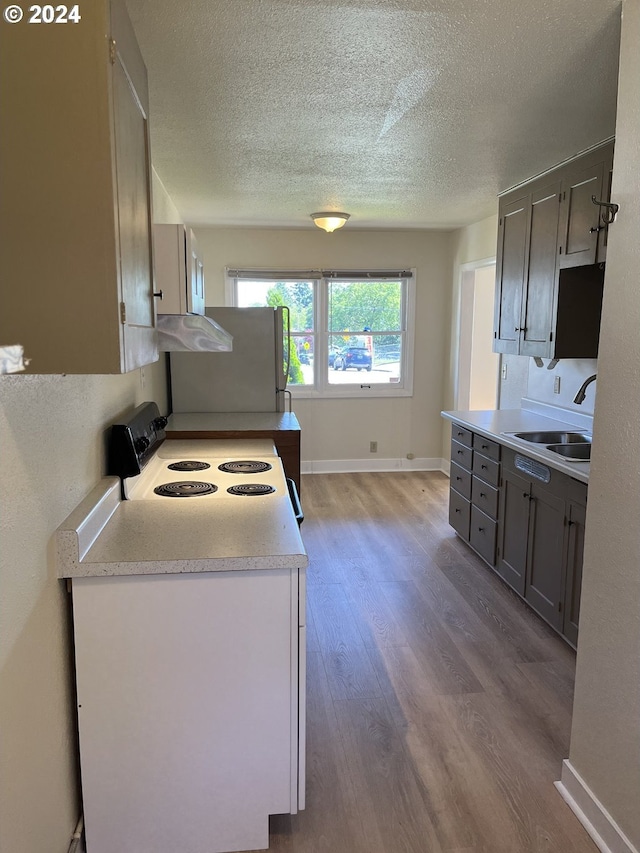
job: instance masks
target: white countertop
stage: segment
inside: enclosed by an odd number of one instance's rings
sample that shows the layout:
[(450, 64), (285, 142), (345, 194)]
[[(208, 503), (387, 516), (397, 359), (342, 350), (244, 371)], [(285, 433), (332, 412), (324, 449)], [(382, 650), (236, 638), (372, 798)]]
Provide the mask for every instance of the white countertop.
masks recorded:
[(62, 578), (152, 574), (237, 571), (282, 568), (305, 568), (309, 563), (288, 496), (271, 495), (243, 500), (224, 500), (210, 503), (196, 499), (185, 501), (120, 500), (120, 480), (113, 477), (104, 478), (57, 530), (56, 539), (58, 576)]
[(582, 482), (589, 483), (590, 462), (572, 462), (548, 450), (543, 446), (510, 436), (508, 433), (528, 431), (590, 431), (571, 422), (557, 419), (527, 409), (507, 409), (503, 410), (469, 411), (441, 411), (442, 417), (498, 442), (531, 458), (545, 463), (550, 467), (561, 471)]

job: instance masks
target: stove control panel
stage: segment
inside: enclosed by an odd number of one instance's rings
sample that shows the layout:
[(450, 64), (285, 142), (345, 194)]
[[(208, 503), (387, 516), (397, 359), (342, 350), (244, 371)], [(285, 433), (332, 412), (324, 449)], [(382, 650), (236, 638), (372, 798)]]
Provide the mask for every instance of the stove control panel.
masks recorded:
[(111, 428), (108, 452), (108, 473), (124, 479), (139, 474), (149, 459), (165, 439), (165, 429), (167, 418), (161, 415), (155, 401), (142, 404), (136, 408), (129, 419), (122, 423), (114, 424)]

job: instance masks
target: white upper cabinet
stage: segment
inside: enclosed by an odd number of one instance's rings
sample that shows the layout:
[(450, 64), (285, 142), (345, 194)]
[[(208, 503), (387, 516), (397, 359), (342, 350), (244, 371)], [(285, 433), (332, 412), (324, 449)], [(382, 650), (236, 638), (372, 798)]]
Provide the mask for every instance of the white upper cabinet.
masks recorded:
[(81, 21), (30, 27), (27, 14), (18, 25), (0, 27), (3, 119), (0, 127), (2, 158), (0, 211), (3, 242), (0, 264), (3, 293), (0, 314), (0, 342), (23, 345), (31, 373), (105, 374), (126, 372), (158, 359), (155, 321), (147, 74), (123, 0), (94, 0), (80, 6)]
[(180, 224), (161, 224), (154, 226), (155, 266), (156, 292), (161, 292), (162, 296), (157, 303), (157, 311), (161, 314), (204, 314), (204, 271), (195, 236), (191, 230)]

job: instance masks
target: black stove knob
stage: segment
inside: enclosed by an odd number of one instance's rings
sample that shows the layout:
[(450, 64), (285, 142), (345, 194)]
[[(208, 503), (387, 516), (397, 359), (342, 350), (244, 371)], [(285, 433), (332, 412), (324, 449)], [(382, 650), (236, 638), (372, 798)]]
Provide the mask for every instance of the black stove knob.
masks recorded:
[(140, 454), (144, 453), (148, 448), (150, 444), (150, 440), (145, 436), (141, 436), (135, 439), (134, 444), (135, 450)]
[(153, 425), (156, 430), (163, 430), (166, 426), (169, 419), (165, 416), (158, 416), (153, 421)]

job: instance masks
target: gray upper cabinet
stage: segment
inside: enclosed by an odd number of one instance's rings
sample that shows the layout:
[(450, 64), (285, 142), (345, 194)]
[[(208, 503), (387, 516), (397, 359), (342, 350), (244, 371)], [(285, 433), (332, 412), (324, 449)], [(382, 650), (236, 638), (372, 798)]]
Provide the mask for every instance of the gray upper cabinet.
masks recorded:
[(522, 297), (525, 278), (525, 268), (528, 245), (529, 199), (526, 194), (519, 198), (501, 201), (500, 208), (496, 273), (495, 325), (494, 334), (494, 351), (518, 355), (520, 346), (520, 337), (519, 333)]
[(0, 261), (0, 275), (5, 287), (0, 323), (1, 343), (23, 345), (31, 373), (109, 374), (126, 372), (158, 359), (154, 298), (148, 98), (146, 71), (123, 0), (96, 0), (82, 6), (82, 21), (61, 26), (6, 26), (2, 29), (2, 82), (3, 120), (1, 124), (2, 167), (1, 222), (4, 249)]
[[(613, 143), (608, 143), (504, 195), (500, 200), (497, 256), (494, 334), (494, 352), (544, 357), (596, 357), (597, 353), (602, 296), (603, 270), (593, 267), (605, 259), (607, 231), (600, 221), (600, 209), (592, 203), (591, 196), (607, 201), (613, 154)], [(577, 267), (586, 268), (576, 275)]]
[(556, 248), (559, 214), (560, 182), (556, 181), (530, 194), (529, 213), (530, 213), (528, 235), (529, 241), (526, 274), (523, 287), (521, 312), (519, 353), (523, 355), (539, 355), (541, 351), (547, 351), (550, 347), (550, 319), (553, 315), (555, 287), (555, 268)]
[(562, 190), (560, 226), (558, 238), (558, 269), (588, 265), (605, 260), (607, 227), (600, 218), (601, 209), (593, 203), (592, 198), (609, 201), (613, 154), (613, 144), (609, 144), (581, 158), (565, 167), (562, 182)]

